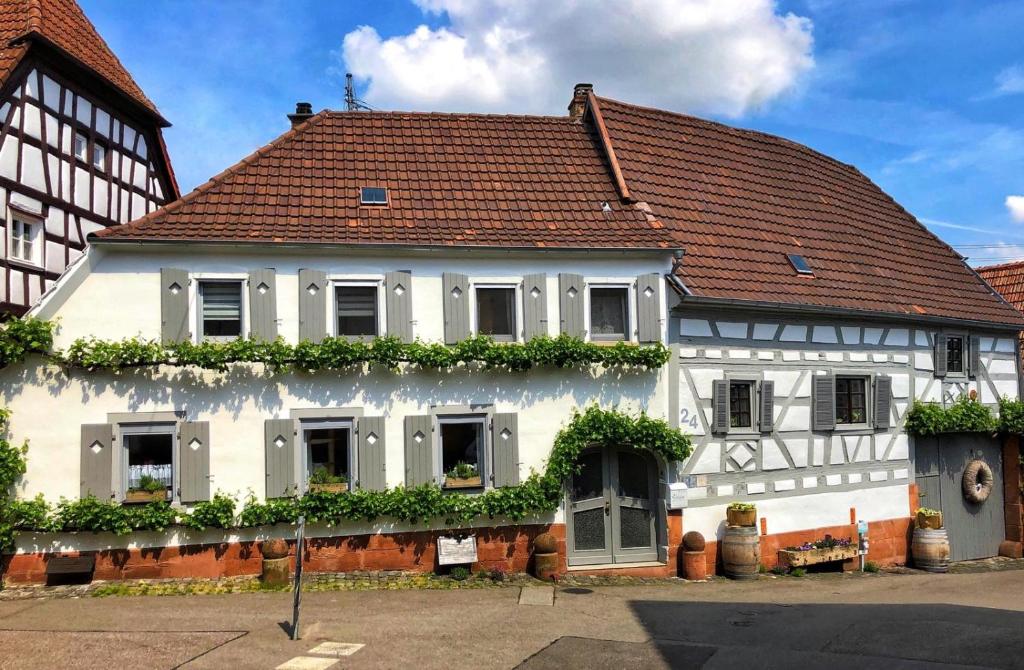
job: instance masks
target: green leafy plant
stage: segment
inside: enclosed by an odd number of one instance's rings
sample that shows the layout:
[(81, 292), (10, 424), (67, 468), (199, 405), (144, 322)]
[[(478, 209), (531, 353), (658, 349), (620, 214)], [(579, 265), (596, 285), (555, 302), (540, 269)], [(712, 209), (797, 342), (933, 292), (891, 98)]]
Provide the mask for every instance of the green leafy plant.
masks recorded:
[[(28, 448), (27, 442), (20, 445), (14, 445), (9, 442), (6, 435), (10, 417), (9, 412), (5, 409), (0, 409), (0, 552), (14, 550), (14, 531), (21, 518), (13, 516), (11, 507), (15, 502), (14, 485), (26, 471), (26, 456)], [(9, 352), (5, 351), (5, 345), (0, 345), (0, 357), (7, 356)]]
[(999, 399), (999, 426), (1000, 432), (1010, 435), (1019, 435), (1024, 434), (1024, 400), (1018, 399), (1012, 399), (1004, 396)]
[(807, 573), (806, 569), (802, 567), (795, 567), (790, 570), (789, 575), (793, 577), (800, 578), (804, 577)]
[(942, 513), (938, 510), (929, 508), (925, 508), (921, 507), (923, 508), (918, 508), (917, 513), (922, 514), (926, 516), (936, 516)]
[(864, 565), (864, 572), (871, 573), (876, 573), (880, 572), (880, 567), (878, 563), (871, 561), (866, 561)]
[(734, 502), (730, 502), (727, 508), (736, 511), (752, 511), (756, 510), (756, 505), (752, 503)]
[(155, 493), (166, 490), (166, 486), (158, 479), (148, 474), (143, 474), (140, 478), (137, 486), (132, 489), (142, 491), (149, 493)]
[(953, 432), (994, 432), (1000, 428), (999, 421), (993, 416), (990, 408), (977, 400), (965, 395), (947, 407), (943, 407), (937, 403), (927, 403), (916, 400), (908, 412), (905, 421), (905, 428), (909, 434), (924, 436)]
[(471, 573), (467, 567), (461, 566), (456, 566), (451, 569), (449, 574), (450, 578), (456, 581), (463, 581), (469, 578)]
[(446, 477), (456, 479), (468, 479), (480, 476), (475, 465), (459, 461), (455, 466), (445, 473)]
[(348, 483), (348, 479), (343, 475), (332, 475), (327, 468), (323, 466), (317, 466), (309, 477), (309, 484), (343, 484)]
[(197, 502), (190, 513), (186, 513), (179, 516), (179, 523), (183, 526), (197, 530), (203, 530), (207, 528), (216, 528), (223, 529), (232, 528), (235, 524), (235, 514), (236, 502), (234, 498), (219, 492), (211, 500)]

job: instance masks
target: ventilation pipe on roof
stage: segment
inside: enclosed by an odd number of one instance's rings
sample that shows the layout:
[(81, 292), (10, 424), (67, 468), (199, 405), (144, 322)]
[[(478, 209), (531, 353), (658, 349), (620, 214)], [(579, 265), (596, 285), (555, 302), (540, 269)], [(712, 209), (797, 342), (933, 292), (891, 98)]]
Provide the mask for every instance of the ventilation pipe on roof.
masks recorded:
[(568, 106), (570, 119), (581, 119), (586, 109), (588, 96), (593, 90), (593, 85), (588, 83), (577, 83), (574, 88), (573, 98)]
[(291, 123), (293, 129), (313, 116), (312, 105), (308, 102), (297, 102), (295, 113), (287, 115)]

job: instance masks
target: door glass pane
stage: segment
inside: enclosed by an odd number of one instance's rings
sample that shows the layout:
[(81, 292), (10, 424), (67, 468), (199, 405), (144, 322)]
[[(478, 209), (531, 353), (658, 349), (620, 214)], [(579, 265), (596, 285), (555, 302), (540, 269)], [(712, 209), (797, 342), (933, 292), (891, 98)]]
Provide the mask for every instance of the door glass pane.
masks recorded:
[(641, 453), (621, 451), (618, 455), (618, 496), (623, 497), (646, 499), (650, 498), (649, 475), (649, 467), (647, 459)]
[(583, 453), (579, 458), (580, 472), (573, 475), (571, 497), (572, 501), (578, 501), (604, 497), (602, 454), (599, 450)]
[(620, 507), (620, 543), (622, 548), (650, 547), (652, 543), (651, 532), (651, 514), (650, 510), (626, 507)]
[(599, 507), (589, 510), (574, 512), (573, 519), (574, 547), (575, 551), (605, 549), (605, 516), (604, 509)]

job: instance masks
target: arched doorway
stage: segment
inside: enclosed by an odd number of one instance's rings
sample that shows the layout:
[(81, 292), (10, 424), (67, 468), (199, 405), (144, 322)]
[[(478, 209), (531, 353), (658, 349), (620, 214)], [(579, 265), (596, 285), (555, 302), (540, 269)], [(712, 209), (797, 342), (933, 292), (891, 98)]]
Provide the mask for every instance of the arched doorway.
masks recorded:
[(647, 451), (620, 447), (606, 446), (586, 450), (579, 456), (580, 471), (571, 478), (568, 486), (566, 512), (567, 526), (568, 561), (570, 566), (644, 562), (658, 560), (657, 462)]

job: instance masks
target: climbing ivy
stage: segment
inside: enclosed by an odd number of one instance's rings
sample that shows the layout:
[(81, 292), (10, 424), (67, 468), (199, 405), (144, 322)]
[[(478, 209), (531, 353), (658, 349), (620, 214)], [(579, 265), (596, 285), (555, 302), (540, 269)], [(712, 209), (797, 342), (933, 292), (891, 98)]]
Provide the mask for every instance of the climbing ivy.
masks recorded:
[(26, 462), (27, 444), (13, 445), (7, 440), (6, 435), (10, 414), (6, 409), (0, 409), (0, 552), (9, 550), (13, 546), (15, 525), (9, 510), (16, 501), (13, 486), (26, 470)]
[(909, 434), (924, 436), (954, 432), (979, 432), (1011, 434), (1024, 434), (1024, 401), (1005, 397), (999, 399), (999, 410), (998, 417), (993, 415), (991, 408), (965, 395), (947, 407), (934, 402), (915, 401), (906, 416), (905, 428)]
[(445, 491), (435, 484), (373, 491), (358, 489), (347, 493), (311, 492), (299, 497), (260, 501), (250, 495), (236, 518), (234, 498), (218, 493), (213, 500), (196, 504), (190, 513), (173, 508), (164, 502), (127, 506), (90, 497), (74, 501), (62, 500), (52, 510), (41, 497), (28, 501), (15, 501), (8, 509), (15, 531), (106, 531), (121, 535), (137, 530), (163, 530), (175, 523), (192, 529), (265, 526), (296, 521), (300, 515), (310, 522), (336, 524), (347, 521), (373, 521), (383, 518), (412, 523), (440, 520), (449, 525), (467, 523), (479, 517), (502, 517), (517, 521), (531, 514), (555, 511), (560, 503), (566, 479), (579, 470), (578, 458), (582, 450), (590, 446), (611, 445), (650, 451), (669, 462), (684, 460), (693, 450), (690, 439), (663, 420), (642, 415), (635, 417), (616, 410), (606, 410), (593, 406), (582, 413), (575, 412), (569, 423), (558, 433), (544, 474), (533, 473), (519, 485), (492, 489), (478, 495)]

